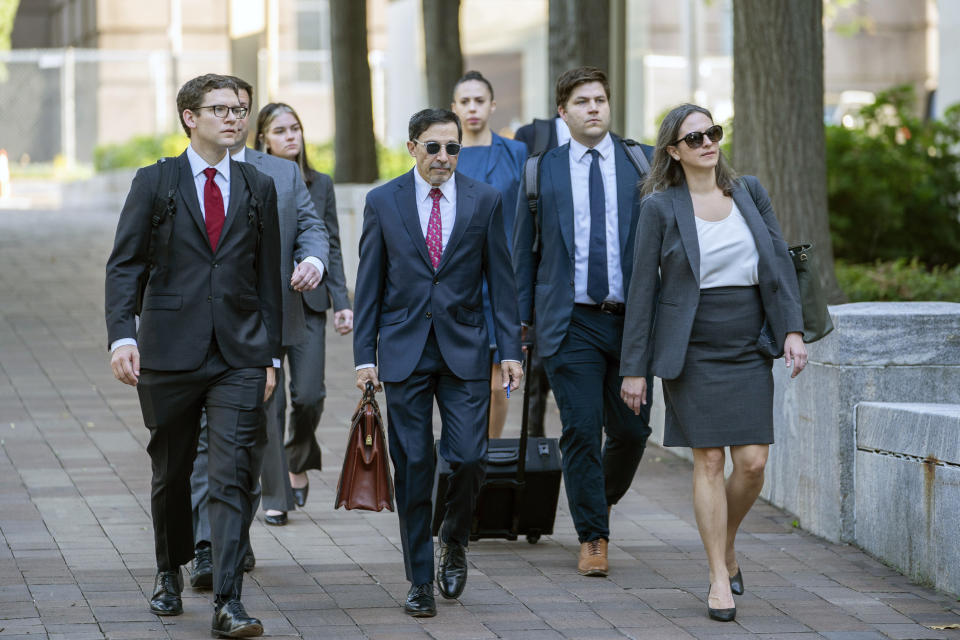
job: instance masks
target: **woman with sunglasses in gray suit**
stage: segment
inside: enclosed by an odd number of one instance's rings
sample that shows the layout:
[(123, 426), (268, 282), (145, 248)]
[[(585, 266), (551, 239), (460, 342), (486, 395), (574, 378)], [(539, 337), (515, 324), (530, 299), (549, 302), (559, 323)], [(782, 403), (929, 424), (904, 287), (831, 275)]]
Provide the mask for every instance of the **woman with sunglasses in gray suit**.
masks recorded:
[[(665, 404), (664, 446), (691, 446), (694, 460), (694, 512), (709, 564), (708, 614), (714, 620), (731, 621), (736, 613), (733, 594), (743, 594), (743, 580), (733, 545), (738, 527), (761, 491), (769, 445), (773, 443), (773, 359), (782, 354), (794, 377), (805, 367), (807, 356), (802, 339), (803, 323), (796, 275), (766, 190), (752, 176), (738, 178), (720, 153), (721, 127), (714, 124), (708, 109), (686, 103), (670, 111), (661, 124), (650, 174), (645, 183), (640, 207), (631, 284), (627, 300), (621, 366), (623, 401), (637, 413), (646, 398), (646, 376), (650, 373), (662, 378)], [(725, 447), (729, 447), (734, 470), (724, 482)]]

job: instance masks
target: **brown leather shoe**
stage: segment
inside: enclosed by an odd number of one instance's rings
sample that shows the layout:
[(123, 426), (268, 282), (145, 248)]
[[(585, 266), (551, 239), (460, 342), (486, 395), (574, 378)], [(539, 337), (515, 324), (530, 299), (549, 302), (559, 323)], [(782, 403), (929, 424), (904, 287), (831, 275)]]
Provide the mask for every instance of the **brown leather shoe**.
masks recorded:
[(582, 543), (580, 553), (578, 564), (578, 571), (580, 575), (603, 577), (607, 576), (609, 570), (609, 566), (607, 556), (607, 548), (608, 544), (607, 540), (601, 538), (596, 540)]

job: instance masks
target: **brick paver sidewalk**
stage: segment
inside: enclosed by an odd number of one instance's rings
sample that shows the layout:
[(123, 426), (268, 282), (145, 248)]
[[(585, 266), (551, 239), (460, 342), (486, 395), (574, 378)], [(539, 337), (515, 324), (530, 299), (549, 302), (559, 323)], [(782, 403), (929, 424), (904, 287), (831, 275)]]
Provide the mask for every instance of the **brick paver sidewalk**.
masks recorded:
[[(960, 609), (954, 598), (916, 585), (853, 547), (829, 544), (793, 528), (790, 515), (759, 503), (746, 521), (738, 546), (748, 593), (738, 599), (736, 623), (712, 623), (706, 616), (706, 564), (691, 510), (690, 465), (657, 448), (649, 449), (632, 489), (613, 513), (609, 579), (585, 578), (575, 573), (577, 542), (562, 496), (557, 531), (534, 546), (525, 542), (483, 541), (470, 546), (470, 582), (461, 600), (439, 601), (437, 618), (414, 621), (400, 609), (406, 590), (395, 515), (333, 511), (332, 506), (348, 418), (356, 403), (349, 338), (328, 337), (328, 399), (320, 432), (327, 468), (312, 475), (307, 509), (291, 513), (288, 527), (266, 527), (258, 519), (251, 533), (259, 565), (244, 583), (247, 610), (263, 619), (269, 636), (315, 638), (497, 638), (542, 640), (565, 638), (767, 638), (855, 640), (878, 638), (960, 638), (960, 631), (936, 631), (929, 627), (960, 624)], [(162, 619), (148, 613), (147, 599), (155, 572), (149, 511), (149, 460), (143, 448), (147, 438), (134, 391), (112, 379), (104, 344), (103, 271), (117, 218), (104, 213), (0, 212), (0, 618), (0, 637), (61, 638), (209, 638), (210, 594), (185, 590), (184, 616)], [(560, 427), (554, 414), (548, 429), (556, 434)], [(521, 400), (515, 397), (513, 423)]]

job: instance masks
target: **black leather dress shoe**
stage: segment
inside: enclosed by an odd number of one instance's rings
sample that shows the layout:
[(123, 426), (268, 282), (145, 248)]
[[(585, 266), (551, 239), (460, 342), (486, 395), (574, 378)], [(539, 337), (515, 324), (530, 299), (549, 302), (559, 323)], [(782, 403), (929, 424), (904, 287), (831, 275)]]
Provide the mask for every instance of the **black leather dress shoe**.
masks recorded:
[(709, 606), (709, 597), (712, 584), (708, 589), (707, 600), (708, 598), (708, 614), (710, 618), (717, 621), (725, 622), (734, 621), (736, 614), (736, 607), (720, 609), (715, 609)]
[(195, 554), (190, 571), (190, 585), (196, 589), (212, 589), (213, 583), (213, 569), (211, 548), (209, 544), (204, 544), (196, 547)]
[(183, 614), (181, 595), (183, 587), (182, 575), (179, 568), (175, 571), (159, 571), (156, 576), (154, 588), (150, 603), (151, 612), (159, 616), (174, 616)]
[(433, 594), (433, 588), (432, 583), (424, 583), (424, 584), (412, 586), (408, 592), (404, 607), (404, 611), (409, 615), (415, 617), (434, 617), (436, 614), (436, 606)]
[(738, 568), (738, 573), (730, 578), (730, 582), (731, 590), (734, 595), (743, 595), (745, 590), (742, 575), (742, 571)]
[(468, 571), (464, 546), (457, 543), (445, 543), (441, 542), (439, 562), (436, 575), (439, 590), (442, 596), (448, 599), (455, 599), (461, 595), (466, 584)]
[(264, 521), (267, 525), (276, 526), (282, 526), (286, 525), (288, 520), (286, 512), (281, 512), (276, 515), (264, 515)]
[(309, 491), (309, 483), (301, 488), (292, 487), (292, 490), (295, 503), (298, 507), (304, 507), (306, 502)]
[(263, 632), (263, 626), (260, 620), (248, 615), (239, 599), (232, 599), (221, 605), (216, 609), (213, 617), (211, 630), (214, 636), (222, 638), (244, 638), (261, 636)]
[(249, 549), (244, 555), (242, 564), (244, 572), (251, 572), (256, 565), (256, 559), (252, 549)]

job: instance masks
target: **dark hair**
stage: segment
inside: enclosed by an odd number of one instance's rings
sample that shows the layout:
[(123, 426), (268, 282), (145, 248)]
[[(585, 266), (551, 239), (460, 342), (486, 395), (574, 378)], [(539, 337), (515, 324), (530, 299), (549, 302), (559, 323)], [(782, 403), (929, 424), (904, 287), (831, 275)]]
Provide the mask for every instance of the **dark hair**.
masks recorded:
[(458, 141), (462, 139), (462, 130), (460, 121), (457, 115), (453, 112), (447, 109), (440, 108), (438, 109), (424, 109), (414, 114), (410, 119), (408, 129), (409, 139), (412, 141), (418, 139), (421, 134), (433, 124), (451, 122), (456, 124), (458, 133)]
[[(673, 159), (667, 151), (667, 147), (673, 145), (679, 137), (679, 131), (686, 118), (694, 113), (701, 113), (713, 121), (712, 115), (706, 108), (686, 103), (673, 108), (664, 118), (658, 133), (653, 160), (649, 174), (645, 180), (642, 191), (643, 195), (665, 190), (669, 187), (685, 183), (685, 174), (679, 161)], [(719, 156), (715, 170), (717, 186), (723, 191), (724, 195), (730, 196), (737, 183), (737, 175), (730, 166), (722, 152), (718, 147)]]
[(455, 84), (453, 90), (455, 95), (456, 89), (459, 85), (469, 81), (478, 81), (484, 83), (489, 90), (491, 102), (494, 98), (494, 91), (490, 82), (478, 71), (470, 70), (465, 73)]
[(239, 90), (236, 81), (230, 77), (218, 74), (206, 74), (190, 80), (183, 85), (178, 92), (176, 102), (181, 125), (189, 139), (191, 131), (183, 119), (184, 110), (196, 111), (200, 107), (205, 95), (211, 91), (219, 89), (232, 89), (235, 93)]
[(312, 185), (313, 179), (312, 175), (313, 170), (308, 161), (306, 151), (306, 143), (304, 135), (302, 122), (295, 110), (286, 103), (269, 103), (260, 110), (257, 120), (257, 126), (254, 149), (271, 154), (270, 150), (262, 139), (275, 119), (284, 113), (291, 113), (300, 127), (302, 139), (301, 148), (295, 160), (300, 169), (302, 177), (308, 186)]
[(226, 76), (231, 79), (236, 83), (238, 90), (243, 90), (247, 92), (249, 98), (251, 103), (248, 107), (252, 105), (254, 94), (254, 90), (252, 85), (246, 81), (238, 77), (234, 76)]
[(592, 82), (600, 82), (603, 87), (608, 101), (610, 96), (610, 87), (606, 74), (601, 70), (595, 67), (586, 66), (569, 70), (562, 73), (558, 78), (556, 84), (556, 105), (559, 107), (565, 105), (573, 91), (579, 85)]

